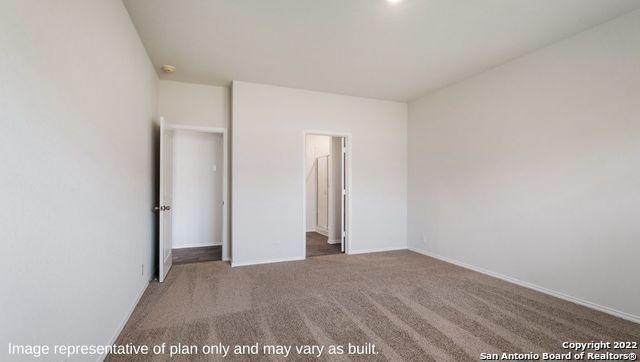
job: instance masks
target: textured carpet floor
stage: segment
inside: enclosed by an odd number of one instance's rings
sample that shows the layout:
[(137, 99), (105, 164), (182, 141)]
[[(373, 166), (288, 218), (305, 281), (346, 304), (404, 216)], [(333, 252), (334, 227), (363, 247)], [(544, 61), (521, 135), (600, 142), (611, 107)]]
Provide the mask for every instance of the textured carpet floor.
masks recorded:
[[(223, 262), (209, 262), (174, 266), (164, 284), (151, 283), (120, 336), (117, 342), (149, 345), (182, 343), (187, 345), (244, 344), (324, 345), (375, 344), (380, 354), (363, 356), (330, 356), (324, 353), (322, 360), (364, 360), (451, 361), (478, 360), (481, 353), (522, 352), (568, 352), (561, 347), (561, 341), (639, 341), (640, 325), (629, 322), (409, 251), (395, 251), (360, 255), (334, 255), (311, 258), (304, 261), (234, 268)], [(221, 359), (210, 356), (183, 355), (180, 359)], [(260, 355), (250, 359), (258, 360), (283, 358)], [(110, 360), (131, 360), (135, 357), (110, 356)], [(248, 356), (233, 356), (226, 359), (249, 360)], [(308, 359), (295, 355), (289, 359)], [(153, 359), (167, 359), (166, 354)]]

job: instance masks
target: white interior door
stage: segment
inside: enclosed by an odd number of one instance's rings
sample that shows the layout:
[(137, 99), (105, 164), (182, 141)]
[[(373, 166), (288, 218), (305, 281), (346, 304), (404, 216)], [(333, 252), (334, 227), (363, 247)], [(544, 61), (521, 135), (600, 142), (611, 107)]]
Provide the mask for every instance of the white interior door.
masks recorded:
[(343, 136), (341, 139), (342, 160), (341, 165), (341, 178), (340, 176), (341, 183), (340, 188), (342, 196), (341, 197), (340, 207), (341, 223), (340, 221), (341, 229), (341, 251), (345, 253), (345, 247), (347, 240), (347, 180), (346, 165), (347, 161), (346, 152), (346, 140)]
[(160, 169), (159, 222), (160, 227), (159, 234), (159, 281), (163, 282), (172, 265), (172, 219), (171, 215), (172, 195), (172, 156), (173, 132), (167, 126), (165, 119), (161, 117), (160, 146)]
[(326, 234), (328, 231), (328, 201), (329, 196), (328, 191), (329, 182), (328, 161), (328, 156), (322, 156), (317, 159), (317, 227)]

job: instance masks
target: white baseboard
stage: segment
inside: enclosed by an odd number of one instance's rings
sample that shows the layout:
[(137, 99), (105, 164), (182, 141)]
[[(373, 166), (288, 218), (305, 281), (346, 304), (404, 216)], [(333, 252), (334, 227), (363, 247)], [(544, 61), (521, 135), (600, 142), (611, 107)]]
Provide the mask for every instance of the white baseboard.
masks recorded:
[(307, 229), (306, 232), (315, 232), (316, 230), (312, 228), (313, 229)]
[(640, 316), (633, 315), (610, 307), (604, 306), (556, 291), (511, 277), (482, 268), (462, 262), (432, 253), (425, 250), (413, 247), (409, 247), (409, 250), (447, 262), (468, 269), (487, 275), (527, 288), (571, 302), (583, 306), (612, 315), (617, 317), (637, 323), (640, 323)]
[(353, 250), (349, 250), (348, 254), (354, 255), (357, 254), (373, 253), (378, 252), (392, 251), (399, 250), (407, 250), (407, 246), (397, 246), (395, 247), (389, 247), (377, 248), (365, 249)]
[[(132, 314), (139, 302), (142, 296), (146, 290), (150, 282), (146, 281), (143, 285), (130, 308), (126, 316), (121, 321), (112, 337), (107, 345), (113, 345), (116, 341)], [(106, 355), (99, 355), (97, 361), (103, 361), (106, 357)]]
[(330, 244), (340, 244), (341, 242), (341, 240), (339, 239), (336, 239), (332, 240), (327, 240), (327, 243)]
[(172, 246), (172, 249), (176, 249), (195, 248), (201, 247), (218, 246), (222, 246), (222, 245), (221, 241), (220, 243), (206, 244), (192, 244), (176, 246)]
[(254, 265), (274, 263), (284, 262), (291, 261), (298, 261), (303, 260), (306, 258), (304, 257), (294, 257), (290, 258), (282, 258), (266, 259), (250, 261), (244, 261), (236, 262), (232, 261), (231, 264), (232, 267), (236, 267)]

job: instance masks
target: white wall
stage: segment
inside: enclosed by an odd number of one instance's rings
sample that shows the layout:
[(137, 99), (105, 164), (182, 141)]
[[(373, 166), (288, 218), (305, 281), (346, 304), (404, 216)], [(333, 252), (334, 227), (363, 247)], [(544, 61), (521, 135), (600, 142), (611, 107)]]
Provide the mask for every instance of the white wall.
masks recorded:
[(640, 11), (620, 18), (411, 103), (409, 109), (409, 246), (465, 263), (640, 317), (640, 279), (638, 275), (637, 257), (640, 253), (640, 224), (637, 219), (640, 207), (640, 38)]
[(231, 95), (230, 88), (178, 82), (164, 80), (160, 80), (158, 94), (158, 110), (160, 115), (164, 117), (171, 123), (197, 126), (218, 127), (228, 128), (230, 124)]
[(317, 197), (317, 168), (316, 163), (318, 157), (325, 156), (330, 154), (330, 147), (331, 137), (322, 135), (306, 135), (305, 166), (306, 194), (306, 231), (315, 231), (317, 226), (317, 214), (318, 210)]
[(151, 212), (155, 199), (153, 158), (157, 89), (157, 77), (125, 9), (120, 1), (61, 0), (57, 1), (3, 0), (0, 15), (0, 68), (3, 72), (0, 88), (0, 152), (2, 156), (0, 178), (0, 238), (3, 250), (0, 265), (0, 310), (0, 342), (3, 346), (0, 356), (5, 356), (9, 342), (27, 344), (106, 344), (112, 341), (151, 276), (154, 246), (152, 228), (156, 215)]
[(351, 133), (352, 137), (352, 169), (351, 250), (355, 252), (406, 247), (406, 104), (235, 81), (233, 87), (233, 185), (232, 189), (233, 211), (233, 265), (268, 261), (303, 258), (304, 224), (303, 218), (304, 171), (303, 130), (318, 130)]
[(185, 131), (176, 131), (173, 137), (173, 169), (172, 232), (172, 247), (176, 249), (180, 248), (209, 246), (222, 244), (222, 207), (223, 139), (221, 134)]

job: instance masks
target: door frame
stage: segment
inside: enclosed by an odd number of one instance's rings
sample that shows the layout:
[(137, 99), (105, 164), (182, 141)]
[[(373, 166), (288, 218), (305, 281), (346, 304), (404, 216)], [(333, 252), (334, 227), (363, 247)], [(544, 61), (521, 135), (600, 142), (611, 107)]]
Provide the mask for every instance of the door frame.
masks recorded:
[(305, 171), (306, 163), (307, 135), (320, 135), (334, 137), (340, 137), (346, 139), (346, 165), (344, 169), (347, 174), (346, 187), (346, 201), (345, 205), (346, 223), (346, 241), (345, 254), (351, 254), (351, 223), (352, 217), (351, 208), (352, 162), (352, 158), (351, 154), (352, 146), (352, 137), (351, 133), (318, 130), (304, 129), (302, 133), (302, 173), (301, 178), (303, 194), (302, 201), (302, 255), (301, 259), (306, 259), (306, 183), (306, 175)]
[(178, 124), (168, 124), (166, 128), (167, 130), (176, 131), (186, 131), (217, 134), (221, 134), (223, 139), (222, 150), (223, 167), (222, 168), (222, 239), (222, 261), (231, 261), (228, 228), (228, 212), (229, 208), (228, 195), (228, 132), (227, 128), (219, 127), (194, 126)]

